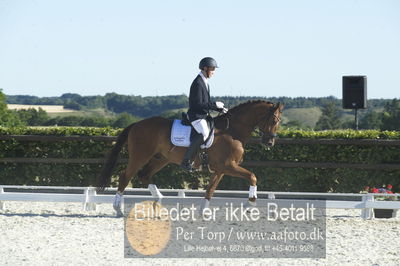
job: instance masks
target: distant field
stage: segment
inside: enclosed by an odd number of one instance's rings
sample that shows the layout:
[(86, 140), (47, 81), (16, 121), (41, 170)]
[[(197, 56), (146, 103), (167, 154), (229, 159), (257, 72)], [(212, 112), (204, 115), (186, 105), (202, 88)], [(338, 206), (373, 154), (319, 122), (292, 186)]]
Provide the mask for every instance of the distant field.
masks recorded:
[[(115, 114), (106, 110), (103, 108), (92, 109), (86, 110), (78, 110), (66, 109), (61, 105), (30, 105), (12, 104), (8, 104), (7, 107), (12, 110), (17, 110), (33, 108), (37, 110), (41, 108), (48, 113), (48, 115), (52, 118), (59, 116), (63, 117), (68, 116), (92, 116), (109, 117), (107, 118), (115, 117)], [(285, 109), (283, 112), (283, 121), (286, 123), (290, 121), (299, 121), (304, 125), (313, 128), (321, 115), (321, 110), (317, 107), (313, 107), (311, 108), (295, 108)], [(179, 113), (183, 111), (187, 111), (187, 108), (180, 109), (173, 109), (163, 112), (164, 115)], [(350, 119), (350, 115), (348, 115), (348, 119)]]
[[(290, 121), (298, 121), (302, 124), (313, 128), (319, 119), (322, 113), (319, 107), (313, 107), (311, 108), (296, 108), (284, 109), (283, 111), (282, 118), (284, 123), (286, 123)], [(185, 112), (187, 111), (187, 108), (183, 108), (179, 109), (172, 109), (165, 112), (162, 114), (167, 114)], [(217, 113), (217, 111), (211, 114), (216, 117)]]
[(102, 108), (93, 109), (87, 110), (82, 110), (76, 111), (78, 110), (67, 109), (62, 106), (64, 105), (32, 105), (12, 104), (8, 104), (7, 107), (8, 109), (13, 110), (30, 109), (32, 108), (38, 110), (40, 108), (47, 112), (47, 114), (51, 117), (55, 117), (59, 116), (63, 117), (68, 116), (100, 116), (111, 117), (115, 116), (113, 113), (109, 112)]
[(283, 116), (283, 121), (287, 123), (287, 122), (292, 121), (296, 121), (296, 120), (300, 122), (304, 125), (309, 127), (314, 128), (322, 113), (319, 107), (312, 107), (310, 108), (296, 108), (284, 109), (282, 114)]
[(93, 116), (106, 117), (108, 118), (115, 117), (115, 114), (111, 112), (109, 112), (102, 108), (98, 108), (96, 109), (82, 110), (78, 111), (74, 110), (73, 112), (65, 112), (53, 113), (49, 113), (47, 114), (51, 117), (55, 117), (60, 116), (62, 117), (74, 115), (72, 116), (83, 116), (81, 117)]
[(31, 105), (13, 104), (8, 104), (7, 107), (8, 109), (13, 110), (30, 109), (34, 109), (39, 110), (39, 107), (48, 113), (65, 113), (76, 112), (75, 110), (69, 109), (65, 109), (63, 105)]

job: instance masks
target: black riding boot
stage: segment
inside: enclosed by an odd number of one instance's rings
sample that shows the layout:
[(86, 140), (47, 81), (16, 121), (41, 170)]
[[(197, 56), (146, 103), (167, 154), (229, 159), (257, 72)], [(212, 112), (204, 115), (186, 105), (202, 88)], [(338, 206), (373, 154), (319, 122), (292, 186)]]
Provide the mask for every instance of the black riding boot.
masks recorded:
[(196, 136), (194, 136), (193, 140), (187, 150), (185, 154), (182, 162), (181, 165), (182, 168), (190, 172), (194, 171), (193, 164), (192, 160), (194, 156), (198, 151), (202, 143), (204, 142), (202, 134), (196, 134)]

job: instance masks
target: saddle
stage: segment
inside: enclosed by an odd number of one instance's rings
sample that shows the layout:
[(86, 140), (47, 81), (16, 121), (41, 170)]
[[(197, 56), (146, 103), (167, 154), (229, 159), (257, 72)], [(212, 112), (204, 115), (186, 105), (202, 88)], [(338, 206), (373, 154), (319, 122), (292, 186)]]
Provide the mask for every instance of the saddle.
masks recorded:
[[(196, 134), (200, 134), (192, 126), (188, 117), (187, 113), (182, 113), (182, 120), (176, 119), (173, 122), (171, 133), (171, 141), (173, 145), (183, 147), (189, 147), (192, 139)], [(201, 164), (200, 165), (200, 171), (207, 170), (212, 173), (213, 171), (210, 169), (208, 157), (206, 150), (212, 146), (214, 138), (214, 134), (213, 121), (211, 116), (210, 118), (206, 119), (211, 130), (209, 135), (205, 142), (200, 146), (201, 150), (198, 155), (200, 159)]]
[[(194, 128), (192, 126), (190, 122), (188, 114), (186, 112), (182, 112), (181, 115), (182, 116), (181, 120), (181, 124), (184, 126), (188, 126), (192, 127), (192, 131), (191, 133), (190, 140), (192, 140), (195, 134), (198, 134)], [(207, 122), (211, 132), (207, 140), (206, 139), (206, 143), (211, 136), (211, 133), (213, 133), (214, 125), (214, 121), (212, 117), (211, 116), (207, 116), (206, 119)]]
[(186, 112), (182, 112), (181, 116), (182, 114), (181, 124), (185, 126), (191, 126), (191, 124), (187, 113)]
[[(191, 142), (192, 137), (196, 134), (198, 134), (194, 128), (189, 124), (191, 126), (183, 125), (182, 120), (175, 119), (172, 126), (171, 135), (171, 141), (173, 145), (181, 147), (189, 147)], [(200, 148), (202, 149), (206, 149), (210, 148), (213, 142), (214, 138), (214, 129), (211, 129), (210, 135), (209, 136), (206, 141), (202, 144)]]
[[(193, 127), (190, 122), (188, 115), (184, 112), (182, 112), (182, 119), (180, 120), (176, 119), (174, 120), (171, 132), (171, 141), (173, 145), (183, 147), (189, 147), (191, 141), (196, 134), (199, 134)], [(198, 155), (201, 163), (200, 167), (200, 171), (207, 170), (211, 173), (214, 173), (210, 168), (209, 164), (208, 155), (206, 149), (210, 148), (213, 143), (214, 137), (214, 123), (212, 117), (208, 116), (206, 120), (210, 129), (210, 133), (208, 137), (205, 142), (200, 146), (201, 150)]]

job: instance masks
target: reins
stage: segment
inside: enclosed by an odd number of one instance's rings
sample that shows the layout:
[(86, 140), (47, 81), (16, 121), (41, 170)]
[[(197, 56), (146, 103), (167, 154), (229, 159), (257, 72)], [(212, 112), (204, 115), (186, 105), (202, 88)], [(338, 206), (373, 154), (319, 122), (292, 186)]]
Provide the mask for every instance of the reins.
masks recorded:
[[(226, 114), (227, 114), (226, 118), (225, 116), (226, 120), (226, 124), (227, 124), (225, 128), (224, 130), (223, 128), (224, 131), (229, 129), (230, 125), (230, 121), (228, 115), (229, 115), (232, 116), (232, 115), (229, 110)], [(217, 115), (217, 119), (218, 118), (225, 113), (221, 112), (218, 112), (220, 113)]]
[[(269, 111), (263, 116), (258, 121), (255, 125), (253, 129), (253, 131), (257, 128), (255, 127), (263, 128), (263, 126), (258, 125), (263, 121), (265, 122), (264, 126), (265, 128), (265, 124), (268, 122), (267, 119), (268, 117), (272, 111)], [(228, 130), (230, 126), (230, 120), (229, 116), (232, 116), (232, 114), (229, 110), (226, 114), (226, 117), (224, 117), (226, 120), (226, 126), (224, 130)], [(274, 112), (272, 115), (276, 120), (275, 124), (280, 122), (281, 120), (280, 116), (279, 118)], [(269, 132), (268, 136), (272, 138), (276, 138), (277, 136), (277, 134), (275, 133), (271, 133)], [(217, 118), (221, 117), (224, 113), (223, 112), (219, 112), (219, 113), (217, 116)], [(264, 136), (264, 132), (261, 131), (260, 133), (261, 137)]]
[[(260, 128), (261, 128), (265, 127), (267, 122), (267, 118), (270, 114), (269, 112), (259, 120), (254, 127), (253, 132), (257, 126)], [(280, 122), (281, 120), (280, 116), (279, 118), (275, 113), (273, 113), (273, 117), (276, 118), (277, 122), (276, 120), (275, 124)], [(276, 138), (277, 136), (277, 134), (275, 133), (268, 132), (268, 136), (272, 138)], [(261, 137), (263, 137), (265, 133), (264, 132), (260, 130), (261, 131), (260, 133)], [(265, 121), (264, 124), (265, 122), (264, 126), (261, 126), (259, 125), (262, 121)]]

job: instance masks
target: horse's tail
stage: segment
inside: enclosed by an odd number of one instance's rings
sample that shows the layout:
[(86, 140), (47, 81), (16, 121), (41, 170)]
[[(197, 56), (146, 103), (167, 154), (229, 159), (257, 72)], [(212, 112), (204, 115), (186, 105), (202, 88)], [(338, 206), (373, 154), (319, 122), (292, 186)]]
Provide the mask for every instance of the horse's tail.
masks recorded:
[(108, 155), (108, 156), (104, 165), (101, 173), (98, 179), (97, 193), (105, 190), (105, 187), (109, 185), (111, 181), (111, 176), (116, 165), (119, 156), (118, 156), (123, 146), (127, 140), (130, 130), (134, 124), (131, 124), (131, 125), (124, 129), (120, 134), (117, 139), (116, 143)]

